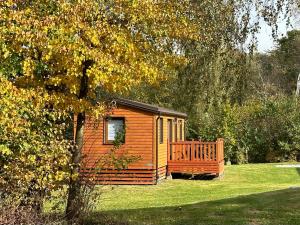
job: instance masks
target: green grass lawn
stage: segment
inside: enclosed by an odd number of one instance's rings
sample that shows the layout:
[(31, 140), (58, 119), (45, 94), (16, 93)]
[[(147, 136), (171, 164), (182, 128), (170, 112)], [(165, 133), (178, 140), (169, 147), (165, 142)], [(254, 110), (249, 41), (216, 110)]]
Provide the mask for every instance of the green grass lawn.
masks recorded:
[(108, 224), (108, 221), (100, 223), (103, 218), (109, 218), (115, 221), (122, 221), (126, 224), (143, 225), (169, 225), (226, 224), (230, 225), (237, 224), (246, 224), (253, 225), (270, 224), (274, 225), (281, 224), (300, 224), (300, 187), (300, 168), (278, 168), (273, 164), (249, 164), (251, 165), (227, 166), (225, 169), (225, 176), (220, 180), (187, 180), (181, 179), (167, 180), (156, 186), (115, 186), (111, 191), (109, 187), (105, 187), (104, 191), (101, 195), (101, 201), (97, 203), (95, 211), (89, 217), (86, 221), (86, 224)]

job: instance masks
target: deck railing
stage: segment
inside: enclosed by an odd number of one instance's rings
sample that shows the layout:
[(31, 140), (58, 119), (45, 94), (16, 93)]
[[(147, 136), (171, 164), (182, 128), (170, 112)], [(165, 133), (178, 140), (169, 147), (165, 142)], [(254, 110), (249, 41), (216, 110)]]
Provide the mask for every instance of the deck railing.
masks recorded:
[(174, 142), (168, 143), (168, 161), (178, 162), (179, 161), (183, 161), (206, 162), (216, 162), (218, 163), (223, 161), (224, 159), (224, 142), (221, 138), (214, 142), (189, 141), (184, 141)]

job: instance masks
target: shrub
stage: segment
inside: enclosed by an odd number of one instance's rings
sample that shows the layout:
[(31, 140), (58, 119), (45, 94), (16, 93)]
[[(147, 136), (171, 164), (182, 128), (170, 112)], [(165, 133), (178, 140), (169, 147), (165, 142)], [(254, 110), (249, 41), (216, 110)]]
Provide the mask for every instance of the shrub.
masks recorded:
[(211, 109), (206, 112), (202, 112), (197, 115), (196, 119), (190, 121), (189, 128), (189, 137), (192, 138), (200, 137), (204, 140), (212, 141), (219, 137), (223, 137), (225, 141), (225, 159), (230, 160), (234, 163), (261, 162), (275, 162), (291, 160), (296, 160), (300, 150), (300, 109), (299, 100), (293, 97), (281, 96), (257, 98), (246, 101), (243, 105), (233, 105), (227, 102)]
[(29, 214), (33, 208), (38, 212), (42, 212), (42, 203), (44, 198), (51, 195), (51, 192), (62, 187), (68, 177), (69, 155), (68, 151), (70, 144), (64, 137), (65, 123), (63, 123), (65, 116), (58, 112), (53, 111), (45, 103), (47, 98), (47, 94), (42, 92), (37, 94), (29, 90), (23, 90), (15, 87), (12, 82), (0, 77), (0, 177), (0, 206), (6, 205), (10, 205), (16, 209), (16, 212), (25, 212), (20, 215)]

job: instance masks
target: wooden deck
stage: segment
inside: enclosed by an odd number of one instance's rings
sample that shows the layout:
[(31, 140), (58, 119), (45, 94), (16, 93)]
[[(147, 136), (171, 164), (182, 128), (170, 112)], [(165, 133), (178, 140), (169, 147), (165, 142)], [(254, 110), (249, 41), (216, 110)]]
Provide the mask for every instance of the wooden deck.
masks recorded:
[(168, 161), (167, 172), (168, 174), (175, 173), (206, 174), (213, 174), (217, 176), (223, 174), (224, 170), (224, 143), (223, 139), (217, 139), (217, 141), (215, 142), (185, 141), (175, 142), (168, 143)]

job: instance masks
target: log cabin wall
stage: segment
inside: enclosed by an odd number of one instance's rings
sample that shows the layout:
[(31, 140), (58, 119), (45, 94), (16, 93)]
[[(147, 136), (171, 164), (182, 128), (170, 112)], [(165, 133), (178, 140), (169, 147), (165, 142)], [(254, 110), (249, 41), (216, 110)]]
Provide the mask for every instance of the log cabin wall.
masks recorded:
[[(108, 116), (115, 117), (124, 118), (126, 131), (125, 138), (125, 142), (118, 151), (120, 154), (125, 153), (129, 155), (139, 156), (141, 159), (128, 165), (128, 169), (124, 170), (108, 169), (110, 168), (103, 169), (96, 174), (95, 167), (96, 162), (112, 149), (113, 145), (105, 143), (104, 138), (105, 124), (105, 120), (103, 119), (96, 121), (91, 118), (87, 120), (84, 132), (84, 146), (83, 150), (84, 158), (84, 174), (94, 174), (98, 184), (154, 184), (156, 181), (156, 173), (155, 154), (156, 150), (155, 139), (155, 121), (153, 113), (140, 110), (124, 106), (119, 106), (112, 111), (112, 113)], [(164, 154), (162, 154), (165, 158), (160, 160), (161, 165), (166, 162), (167, 148)], [(165, 173), (165, 171), (160, 170), (160, 173)]]
[[(107, 155), (114, 146), (107, 138), (108, 136), (107, 118), (96, 120), (91, 117), (87, 118), (84, 131), (84, 141), (83, 152), (84, 158), (81, 173), (82, 176), (93, 177), (98, 184), (155, 184), (160, 180), (166, 178), (168, 157), (168, 142), (185, 140), (184, 121), (186, 114), (148, 104), (123, 99), (119, 99), (117, 103), (117, 107), (112, 110), (107, 117), (115, 119), (114, 123), (124, 123), (126, 131), (124, 144), (117, 151), (119, 155), (123, 154), (140, 157), (138, 161), (129, 164), (127, 169), (118, 170), (110, 166), (99, 166), (98, 161), (104, 158), (110, 158)], [(172, 140), (168, 140), (168, 121), (172, 121), (171, 134), (172, 132)], [(162, 137), (159, 136), (162, 132)]]

